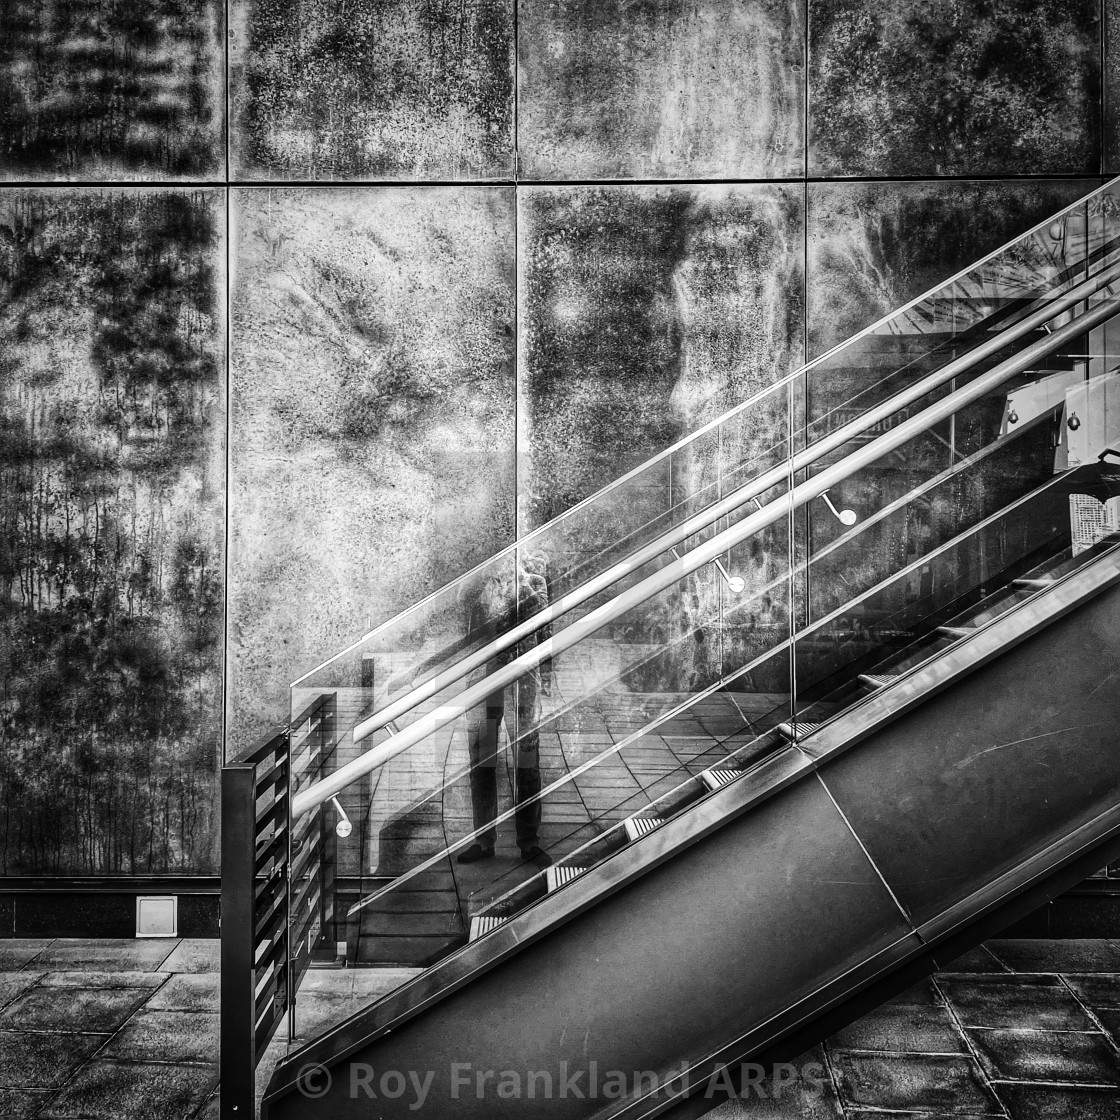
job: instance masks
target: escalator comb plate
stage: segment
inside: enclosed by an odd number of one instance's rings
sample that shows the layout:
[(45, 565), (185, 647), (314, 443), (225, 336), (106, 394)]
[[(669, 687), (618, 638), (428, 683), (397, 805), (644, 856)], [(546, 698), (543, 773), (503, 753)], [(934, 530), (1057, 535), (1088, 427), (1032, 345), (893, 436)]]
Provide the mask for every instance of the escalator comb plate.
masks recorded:
[(878, 674), (860, 674), (859, 680), (875, 688), (881, 688), (886, 687), (898, 679), (897, 676)]
[(654, 817), (630, 817), (623, 822), (627, 836), (630, 841), (634, 841), (651, 832), (661, 823), (661, 819)]
[(786, 723), (781, 723), (777, 725), (779, 733), (789, 741), (796, 742), (804, 739), (813, 733), (821, 726), (821, 722), (798, 721), (794, 724)]
[(584, 872), (588, 868), (563, 865), (556, 865), (546, 869), (546, 880), (548, 892), (552, 892), (572, 881)]
[(730, 769), (712, 769), (701, 772), (700, 777), (709, 790), (716, 790), (729, 783), (739, 776), (741, 771)]
[(474, 941), (497, 928), (508, 919), (496, 916), (479, 915), (472, 918), (470, 924), (469, 940)]

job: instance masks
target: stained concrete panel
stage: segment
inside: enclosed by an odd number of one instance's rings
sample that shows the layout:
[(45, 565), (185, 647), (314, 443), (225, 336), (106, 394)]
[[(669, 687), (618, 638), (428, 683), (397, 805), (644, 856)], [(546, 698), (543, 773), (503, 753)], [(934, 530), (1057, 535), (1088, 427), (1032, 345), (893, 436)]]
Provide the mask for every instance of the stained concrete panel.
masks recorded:
[(498, 550), (512, 538), (514, 469), (513, 260), (514, 199), (506, 187), (466, 187), (453, 189), (369, 188), (244, 189), (234, 192), (236, 275), (232, 301), (231, 583), (228, 659), (231, 747), (286, 716), (287, 684), (383, 621)]
[[(807, 229), (807, 308), (810, 357), (816, 356), (904, 305), (1076, 201), (1096, 186), (1094, 181), (1060, 180), (1031, 182), (815, 183), (808, 186)], [(1055, 241), (1055, 261), (1061, 248)]]
[(774, 178), (800, 175), (803, 169), (804, 7), (795, 0), (609, 0), (521, 0), (519, 11), (519, 149), (523, 173), (530, 179), (661, 178)]
[(358, 0), (344, 5), (331, 0), (235, 0), (231, 5), (231, 145), (236, 176), (253, 179), (343, 180), (369, 179), (428, 180), (510, 177), (513, 170), (513, 0)]
[(5, 298), (0, 313), (0, 446), (0, 522), (5, 590), (0, 612), (0, 678), (4, 717), (0, 794), (9, 814), (0, 867), (7, 874), (207, 873), (215, 869), (217, 841), (214, 807), (221, 729), (224, 485), (224, 198), (219, 190), (146, 188), (12, 189), (0, 201), (0, 268)]
[(148, 0), (143, 4), (74, 0), (61, 5), (35, 0), (8, 0), (0, 9), (0, 178), (20, 181), (53, 180), (122, 181), (221, 178), (225, 168), (224, 108), (224, 5), (218, 0), (201, 0), (186, 5), (179, 0)]
[(1095, 173), (1100, 166), (1100, 33), (1098, 0), (1022, 0), (966, 5), (952, 0), (809, 0), (809, 171), (819, 176), (908, 176), (1064, 174)]
[(520, 267), (519, 486), (522, 531), (542, 523), (798, 365), (802, 356), (802, 190), (792, 186), (614, 186), (534, 188), (522, 192), (520, 202)]

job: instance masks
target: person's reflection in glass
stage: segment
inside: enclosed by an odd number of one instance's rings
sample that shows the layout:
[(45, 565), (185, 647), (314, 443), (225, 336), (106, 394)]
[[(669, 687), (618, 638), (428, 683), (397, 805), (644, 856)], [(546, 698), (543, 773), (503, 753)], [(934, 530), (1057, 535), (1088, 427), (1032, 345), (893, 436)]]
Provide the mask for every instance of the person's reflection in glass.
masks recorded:
[[(458, 856), (458, 862), (466, 864), (493, 857), (497, 838), (493, 823), (498, 813), (497, 772), (500, 724), (505, 721), (508, 740), (515, 750), (515, 834), (522, 857), (543, 869), (553, 862), (538, 842), (542, 810), (538, 795), (541, 787), (538, 729), (541, 711), (541, 696), (551, 692), (552, 667), (550, 658), (504, 688), (497, 689), (468, 714), (468, 741), (471, 797), (476, 841)], [(489, 641), (525, 618), (545, 608), (549, 602), (548, 558), (542, 553), (523, 553), (516, 568), (516, 588), (513, 561), (503, 571), (490, 575), (469, 602), (466, 632)], [(521, 654), (550, 639), (552, 626), (548, 623), (512, 647), (495, 655), (470, 677), (473, 685)]]

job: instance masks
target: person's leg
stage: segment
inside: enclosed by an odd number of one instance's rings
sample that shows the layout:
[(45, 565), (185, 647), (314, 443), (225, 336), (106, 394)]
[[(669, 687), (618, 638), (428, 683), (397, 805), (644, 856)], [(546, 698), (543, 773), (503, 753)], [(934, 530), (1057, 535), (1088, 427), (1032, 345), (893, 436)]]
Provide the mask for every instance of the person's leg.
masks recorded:
[(516, 685), (516, 725), (511, 736), (516, 742), (515, 758), (516, 766), (516, 801), (515, 824), (517, 845), (525, 855), (539, 848), (539, 832), (542, 816), (542, 804), (540, 800), (533, 800), (542, 788), (539, 755), (540, 681), (538, 672), (534, 670), (521, 678)]
[(504, 694), (500, 689), (471, 711), (468, 716), (468, 746), (470, 762), (470, 783), (474, 829), (479, 832), (474, 845), (460, 856), (460, 861), (469, 862), (463, 858), (478, 848), (491, 853), (496, 843), (496, 832), (493, 823), (497, 815), (497, 790), (496, 773), (499, 733), (498, 729), (503, 716), (504, 706)]

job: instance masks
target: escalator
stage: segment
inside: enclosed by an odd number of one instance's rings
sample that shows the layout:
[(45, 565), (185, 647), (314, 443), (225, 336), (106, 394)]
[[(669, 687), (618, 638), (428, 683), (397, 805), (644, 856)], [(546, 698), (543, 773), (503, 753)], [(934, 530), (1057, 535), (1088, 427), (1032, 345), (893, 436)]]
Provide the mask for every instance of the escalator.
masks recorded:
[(292, 816), (328, 873), (331, 918), (315, 924), (308, 951), (355, 969), (401, 964), (425, 969), (388, 995), (312, 1038), (301, 1036), (272, 1076), (262, 1116), (412, 1116), (423, 1085), (425, 1113), (450, 1116), (698, 1116), (734, 1091), (739, 1063), (789, 1056), (1107, 862), (1120, 848), (1120, 450), (1120, 231), (1112, 183), (950, 281), (756, 396), (340, 653), (292, 685), (293, 713), (329, 698), (334, 709), (328, 769), (300, 770), (299, 721), (294, 720)]

